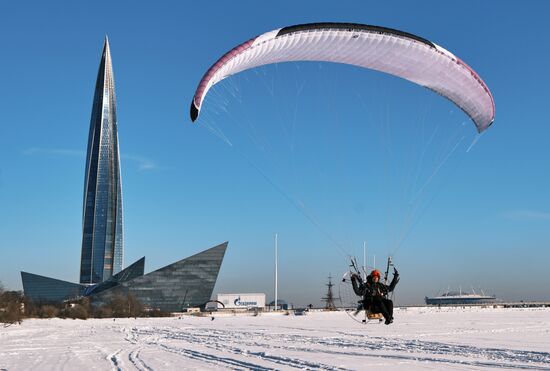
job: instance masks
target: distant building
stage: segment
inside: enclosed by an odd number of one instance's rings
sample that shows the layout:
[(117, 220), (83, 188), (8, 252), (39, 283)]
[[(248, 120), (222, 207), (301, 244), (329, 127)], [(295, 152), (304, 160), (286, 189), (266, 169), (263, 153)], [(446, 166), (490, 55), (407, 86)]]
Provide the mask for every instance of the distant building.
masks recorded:
[(132, 294), (143, 304), (148, 308), (171, 312), (179, 312), (191, 307), (203, 307), (210, 300), (228, 243), (226, 242), (171, 264), (152, 272), (133, 279), (121, 282), (115, 286), (98, 294), (90, 293), (94, 301), (107, 301), (117, 294)]
[(125, 269), (100, 284), (92, 285), (85, 285), (69, 282), (47, 277), (25, 272), (21, 272), (23, 287), (25, 296), (36, 302), (61, 302), (68, 300), (99, 293), (115, 286), (122, 282), (130, 280), (137, 277), (143, 276), (145, 258), (143, 257)]
[(21, 272), (24, 295), (35, 302), (62, 302), (67, 299), (82, 296), (84, 293), (86, 286), (75, 283), (65, 281), (25, 272)]
[(122, 270), (123, 262), (123, 224), (121, 179), (114, 79), (108, 38), (105, 38), (95, 89), (88, 141), (83, 202), (83, 224), (81, 257), (80, 284), (96, 284), (104, 281)]
[(144, 275), (144, 257), (104, 282), (92, 286), (73, 283), (24, 272), (21, 273), (25, 296), (37, 303), (60, 303), (64, 301), (88, 297), (97, 305), (108, 301), (117, 295), (123, 295), (132, 294), (143, 304), (148, 308), (171, 312), (181, 311), (187, 308), (204, 306), (212, 294), (228, 243), (226, 242), (219, 245)]
[(277, 308), (275, 308), (275, 302), (274, 300), (269, 303), (267, 307), (269, 311), (270, 310), (273, 310), (278, 309), (285, 310), (292, 309), (292, 305), (289, 305), (286, 301), (282, 299), (278, 299), (277, 302)]
[(448, 292), (438, 296), (429, 297), (425, 297), (425, 301), (427, 305), (466, 305), (487, 304), (491, 304), (496, 302), (496, 297), (482, 294), (470, 293), (463, 293), (460, 291), (458, 292)]

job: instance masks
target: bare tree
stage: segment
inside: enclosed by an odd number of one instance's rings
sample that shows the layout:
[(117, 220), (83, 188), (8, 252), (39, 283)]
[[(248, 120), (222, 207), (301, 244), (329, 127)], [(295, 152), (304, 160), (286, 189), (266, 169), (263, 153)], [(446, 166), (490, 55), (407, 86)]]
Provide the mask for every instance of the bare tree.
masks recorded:
[(23, 294), (19, 291), (4, 291), (3, 288), (0, 292), (0, 323), (2, 323), (6, 326), (17, 323), (21, 323), (23, 316)]
[(49, 305), (47, 304), (40, 306), (40, 307), (38, 311), (38, 316), (41, 318), (53, 318), (58, 316), (60, 312), (60, 309), (53, 305)]

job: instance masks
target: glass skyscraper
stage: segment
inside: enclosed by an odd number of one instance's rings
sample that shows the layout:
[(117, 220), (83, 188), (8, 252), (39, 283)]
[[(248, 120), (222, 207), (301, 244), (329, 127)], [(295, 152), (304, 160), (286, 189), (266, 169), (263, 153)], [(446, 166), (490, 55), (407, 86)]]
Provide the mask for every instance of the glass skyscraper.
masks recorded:
[(165, 311), (180, 311), (189, 307), (204, 306), (212, 294), (228, 243), (224, 243), (144, 275), (145, 257), (139, 260), (122, 270), (123, 258), (123, 227), (121, 179), (114, 82), (109, 45), (106, 37), (104, 45), (95, 89), (89, 134), (85, 174), (83, 208), (83, 229), (80, 277), (80, 284), (70, 282), (21, 271), (25, 296), (36, 303), (61, 303), (87, 297), (96, 306), (114, 299), (118, 295), (132, 294), (148, 308), (155, 308)]
[(123, 262), (123, 227), (121, 179), (114, 81), (108, 38), (105, 39), (101, 60), (96, 83), (90, 125), (85, 173), (83, 207), (83, 229), (80, 278), (80, 284), (94, 284), (102, 282), (121, 271)]

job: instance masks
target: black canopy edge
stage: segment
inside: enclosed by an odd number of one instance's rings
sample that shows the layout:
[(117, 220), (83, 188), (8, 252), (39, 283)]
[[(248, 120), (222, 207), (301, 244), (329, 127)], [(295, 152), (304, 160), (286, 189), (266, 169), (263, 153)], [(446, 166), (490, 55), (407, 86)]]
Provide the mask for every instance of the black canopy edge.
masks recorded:
[(402, 31), (385, 27), (352, 23), (346, 23), (327, 22), (323, 23), (319, 23), (301, 24), (282, 28), (278, 33), (276, 37), (304, 31), (322, 30), (329, 29), (344, 30), (355, 31), (353, 30), (361, 31), (365, 31), (391, 35), (403, 37), (415, 40), (434, 48), (436, 48), (434, 44), (428, 40), (418, 36)]

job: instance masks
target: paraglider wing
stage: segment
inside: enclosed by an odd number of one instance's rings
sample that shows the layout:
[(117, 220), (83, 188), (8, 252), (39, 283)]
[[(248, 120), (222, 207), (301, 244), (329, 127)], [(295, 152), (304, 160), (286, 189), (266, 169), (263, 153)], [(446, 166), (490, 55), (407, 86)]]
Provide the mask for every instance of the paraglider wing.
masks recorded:
[(382, 27), (358, 24), (340, 23), (314, 23), (281, 28), (261, 35), (235, 47), (220, 58), (205, 74), (199, 84), (192, 101), (190, 111), (192, 122), (198, 118), (202, 104), (209, 89), (215, 84), (227, 77), (242, 71), (256, 67), (275, 63), (295, 61), (322, 61), (348, 64), (380, 71), (403, 78), (432, 90), (447, 98), (464, 111), (476, 125), (478, 132), (482, 132), (493, 123), (495, 115), (494, 100), (487, 86), (474, 71), (457, 57), (445, 49), (425, 39), (405, 32)]

